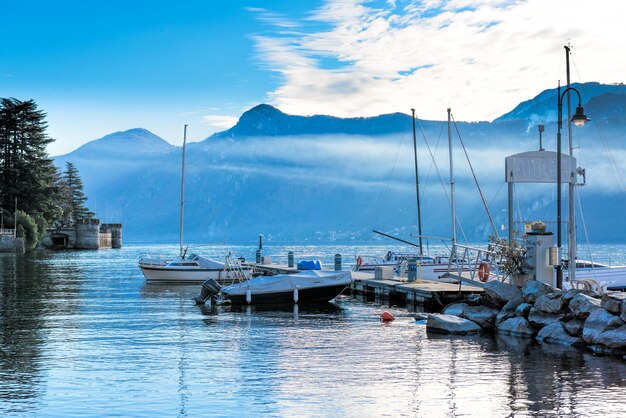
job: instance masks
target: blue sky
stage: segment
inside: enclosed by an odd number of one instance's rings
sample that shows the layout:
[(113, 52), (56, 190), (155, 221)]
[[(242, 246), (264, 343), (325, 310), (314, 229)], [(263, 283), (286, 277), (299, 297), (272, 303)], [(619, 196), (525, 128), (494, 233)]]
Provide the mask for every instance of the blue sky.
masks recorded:
[(365, 116), (417, 108), (418, 118), (444, 119), (446, 106), (453, 105), (460, 120), (491, 120), (544, 89), (553, 87), (562, 76), (563, 44), (570, 40), (574, 46), (575, 81), (620, 82), (626, 69), (620, 43), (625, 33), (620, 16), (626, 7), (620, 2), (608, 0), (591, 7), (581, 0), (527, 1), (478, 0), (374, 1), (347, 0), (277, 1), (234, 0), (230, 1), (109, 1), (105, 2), (49, 1), (4, 2), (0, 53), (0, 97), (33, 98), (48, 113), (49, 131), (57, 140), (49, 149), (52, 155), (67, 153), (83, 143), (115, 131), (143, 126), (173, 143), (180, 144), (183, 124), (188, 123), (190, 140), (200, 140), (233, 124), (242, 112), (259, 103), (271, 103), (287, 113), (306, 115), (320, 113), (341, 116)]

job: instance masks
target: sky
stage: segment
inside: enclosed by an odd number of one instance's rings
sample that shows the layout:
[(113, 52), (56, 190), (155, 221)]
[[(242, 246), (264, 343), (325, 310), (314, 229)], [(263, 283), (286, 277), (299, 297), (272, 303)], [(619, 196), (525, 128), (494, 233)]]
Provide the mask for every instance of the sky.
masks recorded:
[(572, 44), (572, 81), (625, 82), (626, 56), (623, 52), (625, 2), (602, 0), (592, 3), (577, 0), (455, 0), (447, 1), (275, 0), (183, 1), (37, 1), (3, 2), (0, 57), (0, 96), (35, 100), (47, 114), (48, 132), (56, 140), (48, 149), (52, 156), (67, 153), (89, 141), (117, 131), (140, 127), (150, 130), (172, 144), (182, 144), (183, 124), (189, 124), (188, 139), (196, 142), (233, 125), (244, 111), (260, 103), (269, 103), (287, 113), (301, 115), (324, 114), (343, 117), (368, 116), (416, 109), (417, 118), (445, 120), (447, 107), (452, 107), (458, 121), (492, 120), (565, 78), (563, 44)]

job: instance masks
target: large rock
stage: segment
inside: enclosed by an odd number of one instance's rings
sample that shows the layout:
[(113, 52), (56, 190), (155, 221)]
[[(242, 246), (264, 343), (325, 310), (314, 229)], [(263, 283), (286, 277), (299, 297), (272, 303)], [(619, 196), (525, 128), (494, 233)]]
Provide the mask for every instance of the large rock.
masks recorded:
[(484, 306), (465, 306), (462, 310), (461, 317), (467, 319), (476, 323), (483, 328), (493, 328), (495, 324), (496, 317), (499, 312), (499, 310), (495, 308)]
[(572, 336), (578, 337), (582, 336), (583, 326), (584, 328), (584, 322), (583, 320), (575, 318), (565, 322), (562, 322), (563, 327), (566, 331), (566, 332)]
[(595, 337), (595, 342), (600, 345), (608, 347), (612, 349), (626, 349), (626, 325), (622, 325), (621, 327), (602, 332)]
[(519, 289), (515, 286), (507, 283), (503, 283), (499, 281), (496, 280), (485, 283), (483, 290), (486, 298), (494, 304), (494, 306), (501, 308), (508, 302), (521, 296), (521, 294)]
[(564, 318), (565, 314), (563, 313), (546, 313), (539, 310), (533, 307), (529, 312), (528, 317), (528, 321), (534, 326), (538, 328), (542, 328), (548, 325), (559, 321)]
[(510, 318), (501, 323), (497, 327), (497, 333), (514, 336), (526, 338), (531, 338), (535, 336), (537, 332), (535, 330), (525, 318), (519, 317), (517, 316), (513, 318)]
[(601, 307), (610, 312), (617, 315), (620, 315), (624, 301), (626, 301), (626, 292), (607, 292), (602, 296), (601, 303)]
[(438, 333), (463, 335), (472, 334), (478, 334), (482, 332), (481, 327), (472, 321), (451, 315), (439, 314), (432, 314), (428, 317), (427, 324), (427, 331), (437, 332)]
[(625, 323), (620, 318), (601, 308), (593, 311), (586, 320), (584, 325), (582, 337), (588, 343), (592, 345), (600, 344), (598, 341), (602, 333), (622, 327)]
[(497, 315), (496, 317), (495, 324), (497, 325), (506, 320), (515, 316), (516, 316), (515, 312), (517, 307), (522, 303), (521, 297), (516, 297), (505, 304)]
[(582, 292), (581, 291), (577, 289), (570, 289), (562, 293), (564, 301), (569, 304), (569, 303), (573, 297), (574, 297), (578, 294)]
[(533, 307), (533, 305), (525, 302), (522, 302), (515, 310), (515, 315), (523, 317), (527, 319), (530, 311)]
[(525, 302), (529, 303), (534, 304), (537, 298), (545, 294), (550, 293), (558, 292), (558, 289), (539, 281), (534, 280), (530, 280), (525, 283), (521, 290), (522, 296)]
[(621, 314), (620, 316), (622, 320), (626, 322), (626, 302), (625, 300), (622, 304), (621, 310)]
[(537, 335), (536, 339), (543, 342), (550, 343), (565, 345), (570, 346), (582, 346), (586, 345), (584, 340), (579, 337), (574, 337), (568, 334), (560, 322), (554, 322), (542, 328)]
[(448, 305), (443, 309), (442, 313), (448, 315), (452, 315), (460, 317), (462, 312), (464, 308), (470, 306), (466, 303), (453, 303)]
[(534, 307), (539, 310), (546, 313), (560, 313), (566, 305), (561, 292), (550, 293), (544, 294), (538, 297), (535, 302)]
[(600, 308), (600, 300), (591, 297), (581, 293), (580, 293), (573, 297), (569, 304), (569, 309), (575, 317), (581, 319), (585, 319), (594, 311)]

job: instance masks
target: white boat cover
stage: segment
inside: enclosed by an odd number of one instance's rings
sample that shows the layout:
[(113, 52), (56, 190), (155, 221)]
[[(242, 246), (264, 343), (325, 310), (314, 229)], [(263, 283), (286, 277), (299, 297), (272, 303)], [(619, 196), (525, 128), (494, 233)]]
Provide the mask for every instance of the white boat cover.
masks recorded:
[(225, 264), (221, 262), (203, 257), (195, 255), (195, 261), (197, 261), (199, 265), (199, 267), (204, 268), (209, 268), (213, 269), (218, 268), (216, 269), (224, 268)]
[(342, 285), (348, 285), (352, 282), (351, 273), (348, 271), (336, 271), (311, 270), (300, 273), (288, 275), (287, 274), (271, 276), (259, 276), (246, 281), (222, 288), (222, 292), (231, 295), (244, 295), (248, 289), (254, 294), (278, 293), (282, 292), (291, 291), (297, 287), (299, 289), (307, 289), (319, 287)]

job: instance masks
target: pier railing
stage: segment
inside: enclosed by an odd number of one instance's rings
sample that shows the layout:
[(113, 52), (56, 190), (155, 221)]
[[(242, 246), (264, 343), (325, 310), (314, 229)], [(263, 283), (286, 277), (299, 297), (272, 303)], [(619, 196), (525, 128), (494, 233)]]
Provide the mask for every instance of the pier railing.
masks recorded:
[(479, 284), (488, 280), (495, 280), (503, 281), (505, 278), (499, 270), (499, 264), (502, 260), (498, 258), (493, 244), (489, 244), (487, 248), (481, 248), (458, 244), (453, 244), (451, 250), (448, 265), (448, 271), (446, 275), (448, 277), (475, 284)]
[(5, 236), (9, 236), (15, 238), (16, 236), (16, 229), (0, 229), (0, 235)]

